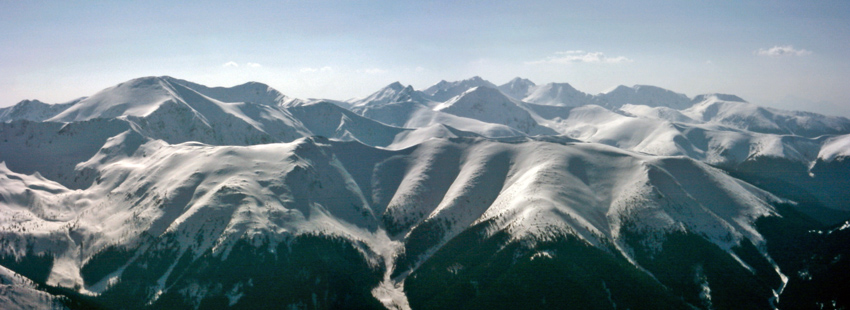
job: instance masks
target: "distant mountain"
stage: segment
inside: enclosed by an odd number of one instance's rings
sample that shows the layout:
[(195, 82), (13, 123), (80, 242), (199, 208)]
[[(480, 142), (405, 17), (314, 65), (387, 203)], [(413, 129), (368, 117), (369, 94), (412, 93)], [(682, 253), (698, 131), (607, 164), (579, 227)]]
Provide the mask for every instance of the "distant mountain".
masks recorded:
[(523, 100), (536, 85), (536, 84), (529, 80), (517, 77), (507, 83), (499, 86), (497, 89), (514, 99)]
[(841, 134), (850, 132), (850, 119), (842, 117), (828, 116), (808, 112), (786, 111), (761, 107), (747, 102), (735, 96), (729, 95), (715, 95), (698, 96), (693, 106), (683, 111), (684, 114), (698, 120), (717, 123), (744, 130), (765, 133), (796, 135), (807, 137), (815, 137), (828, 134)]
[(490, 82), (485, 80), (478, 76), (476, 76), (469, 79), (460, 81), (450, 82), (443, 80), (432, 86), (423, 90), (423, 93), (429, 95), (433, 101), (443, 102), (459, 95), (473, 88), (483, 86), (491, 88), (497, 88), (497, 86)]
[(386, 125), (368, 118), (363, 117), (331, 103), (320, 101), (288, 107), (288, 111), (308, 129), (311, 134), (346, 141), (359, 141), (368, 145), (386, 147), (391, 146), (398, 135), (411, 130)]
[(398, 102), (406, 102), (410, 101), (424, 104), (428, 101), (423, 93), (415, 90), (410, 86), (403, 86), (400, 82), (395, 82), (389, 85), (365, 98), (350, 101), (352, 107), (374, 106)]
[(37, 122), (43, 121), (55, 116), (84, 98), (81, 98), (70, 102), (61, 104), (49, 104), (36, 100), (24, 100), (13, 106), (4, 108), (0, 108), (0, 122), (8, 122), (18, 120), (36, 121)]
[(463, 117), (452, 114), (433, 110), (431, 107), (411, 101), (374, 106), (352, 107), (353, 111), (365, 117), (394, 126), (409, 128), (424, 128), (439, 125), (443, 125), (467, 132), (473, 133), (485, 137), (512, 137), (526, 135), (522, 132), (509, 126), (500, 124), (490, 123), (471, 118)]
[(253, 103), (272, 106), (281, 104), (291, 99), (273, 88), (265, 84), (256, 82), (250, 82), (231, 87), (209, 87), (195, 83), (170, 77), (162, 77), (171, 83), (179, 84), (196, 91), (199, 93), (222, 102), (226, 102), (230, 103), (237, 102)]
[(630, 87), (621, 85), (609, 91), (598, 95), (599, 100), (604, 101), (609, 107), (616, 108), (629, 104), (636, 105), (643, 105), (651, 107), (667, 107), (675, 109), (684, 109), (690, 107), (692, 103), (690, 98), (683, 94), (676, 93), (659, 87), (644, 85), (637, 85)]
[(563, 106), (571, 106), (573, 107), (593, 104), (600, 105), (604, 104), (592, 96), (577, 90), (567, 83), (550, 83), (538, 86), (531, 89), (529, 94), (521, 100), (528, 102), (542, 105)]
[[(225, 144), (238, 145), (264, 143), (276, 141), (291, 141), (307, 134), (302, 125), (285, 110), (271, 102), (240, 100), (233, 102), (223, 102), (207, 96), (185, 85), (191, 85), (169, 77), (147, 77), (129, 81), (106, 89), (73, 105), (47, 121), (56, 122), (66, 122), (83, 121), (98, 118), (108, 119), (117, 118), (130, 122), (144, 135), (174, 143), (189, 141), (196, 141), (212, 144)], [(222, 98), (237, 96), (237, 92), (245, 92), (245, 98), (257, 99), (269, 94), (280, 99), (284, 98), (275, 91), (254, 92), (264, 88), (260, 83), (242, 85), (229, 89), (216, 89), (212, 92)], [(202, 91), (211, 92), (210, 89), (203, 87)]]
[(542, 134), (556, 134), (554, 130), (539, 125), (526, 110), (521, 107), (522, 103), (508, 97), (496, 89), (487, 87), (475, 87), (451, 99), (436, 107), (435, 110), (463, 117), (471, 118), (486, 122), (506, 125), (531, 135)]

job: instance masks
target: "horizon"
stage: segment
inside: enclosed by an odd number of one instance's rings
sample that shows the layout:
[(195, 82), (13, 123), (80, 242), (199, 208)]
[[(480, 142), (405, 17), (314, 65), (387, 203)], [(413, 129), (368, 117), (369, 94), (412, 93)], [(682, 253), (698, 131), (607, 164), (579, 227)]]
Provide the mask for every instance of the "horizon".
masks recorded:
[(580, 91), (594, 95), (620, 85), (653, 85), (692, 97), (709, 93), (733, 94), (760, 106), (850, 117), (850, 90), (841, 82), (850, 79), (850, 64), (845, 55), (850, 45), (845, 39), (850, 31), (850, 3), (838, 1), (807, 3), (780, 1), (767, 5), (755, 2), (725, 2), (704, 4), (645, 1), (622, 4), (607, 2), (589, 4), (536, 1), (512, 4), (479, 2), (464, 3), (327, 2), (257, 3), (234, 5), (219, 1), (172, 4), (162, 1), (139, 3), (90, 3), (80, 4), (13, 2), (0, 3), (1, 44), (12, 47), (0, 52), (0, 65), (6, 72), (0, 79), (0, 108), (30, 99), (56, 104), (87, 96), (119, 83), (144, 76), (170, 76), (213, 87), (230, 87), (252, 81), (264, 83), (291, 97), (343, 100), (366, 96), (395, 81), (421, 90), (442, 80), (455, 81), (479, 76), (499, 86), (518, 76), (539, 84), (568, 83)]

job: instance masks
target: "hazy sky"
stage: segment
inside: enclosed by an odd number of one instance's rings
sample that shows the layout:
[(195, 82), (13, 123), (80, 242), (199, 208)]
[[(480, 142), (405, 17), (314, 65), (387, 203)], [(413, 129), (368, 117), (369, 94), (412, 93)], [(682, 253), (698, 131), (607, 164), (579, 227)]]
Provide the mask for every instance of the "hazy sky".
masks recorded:
[(649, 84), (694, 96), (705, 92), (733, 93), (757, 104), (850, 117), (850, 1), (561, 1), (316, 1), (278, 1), (243, 3), (208, 1), (92, 1), (81, 4), (73, 1), (0, 1), (0, 106), (11, 105), (28, 98), (54, 103), (68, 101), (133, 78), (155, 75), (167, 75), (211, 86), (231, 86), (250, 81), (263, 82), (290, 96), (341, 99), (365, 96), (396, 80), (422, 90), (442, 79), (453, 81), (478, 75), (499, 85), (519, 75), (537, 83), (566, 82), (592, 95), (618, 85)]

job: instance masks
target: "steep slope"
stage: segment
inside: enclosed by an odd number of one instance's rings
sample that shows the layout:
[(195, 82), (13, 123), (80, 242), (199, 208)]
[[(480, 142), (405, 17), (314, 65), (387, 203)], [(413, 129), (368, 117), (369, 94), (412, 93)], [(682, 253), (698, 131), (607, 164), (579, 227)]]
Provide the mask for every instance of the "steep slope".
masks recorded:
[(564, 106), (569, 106), (573, 107), (593, 104), (602, 105), (603, 103), (592, 96), (583, 92), (577, 90), (567, 83), (549, 83), (547, 84), (538, 86), (531, 89), (528, 95), (521, 100), (523, 101), (541, 105)]
[(537, 85), (530, 80), (517, 77), (504, 84), (497, 87), (497, 89), (514, 99), (521, 100), (530, 94), (528, 93)]
[(521, 107), (522, 103), (518, 101), (511, 99), (499, 91), (494, 88), (484, 87), (477, 87), (469, 90), (435, 107), (435, 110), (453, 115), (475, 119), (485, 122), (491, 123), (502, 124), (514, 128), (527, 134), (535, 135), (540, 134), (555, 134), (554, 130), (539, 125), (526, 110)]
[(36, 100), (24, 100), (13, 106), (4, 108), (0, 108), (0, 122), (8, 122), (18, 120), (24, 120), (40, 122), (50, 118), (60, 113), (83, 98), (81, 98), (70, 102), (59, 104), (49, 104)]
[(468, 79), (460, 81), (449, 82), (442, 80), (436, 84), (429, 87), (422, 91), (423, 93), (431, 97), (431, 99), (437, 102), (443, 102), (461, 94), (473, 88), (482, 86), (492, 88), (498, 88), (495, 84), (485, 80), (478, 76)]
[(674, 109), (684, 109), (690, 107), (692, 103), (690, 98), (683, 94), (676, 93), (662, 88), (646, 85), (637, 85), (630, 87), (621, 85), (611, 90), (597, 95), (601, 101), (606, 102), (609, 107), (616, 108), (629, 104), (638, 105), (643, 105), (651, 107), (668, 107)]

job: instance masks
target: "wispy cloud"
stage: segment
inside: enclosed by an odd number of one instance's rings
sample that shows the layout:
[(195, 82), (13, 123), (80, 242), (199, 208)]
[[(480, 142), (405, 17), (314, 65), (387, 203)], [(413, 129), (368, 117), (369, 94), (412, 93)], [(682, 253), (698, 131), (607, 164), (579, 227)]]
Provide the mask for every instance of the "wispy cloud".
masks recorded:
[[(238, 63), (234, 61), (228, 61), (221, 66), (225, 67), (234, 68), (240, 67), (239, 63)], [(245, 67), (254, 68), (258, 68), (262, 67), (259, 63), (249, 62), (245, 63)]]
[(301, 67), (300, 72), (304, 73), (319, 72), (328, 72), (333, 70), (332, 67), (328, 66), (323, 66), (325, 67), (317, 68), (308, 67), (302, 68)]
[(632, 62), (633, 60), (624, 56), (610, 57), (601, 52), (588, 52), (580, 50), (570, 50), (572, 51), (557, 52), (553, 55), (541, 60), (527, 62), (527, 64), (559, 64), (582, 63), (599, 63), (612, 64)]
[(387, 73), (388, 71), (383, 69), (377, 68), (367, 68), (369, 69), (365, 69), (362, 71), (368, 74), (380, 74)]
[(796, 49), (790, 45), (783, 46), (776, 46), (766, 49), (762, 48), (754, 52), (755, 55), (762, 56), (774, 57), (797, 56), (804, 56), (812, 54), (812, 52), (808, 50), (802, 49)]

